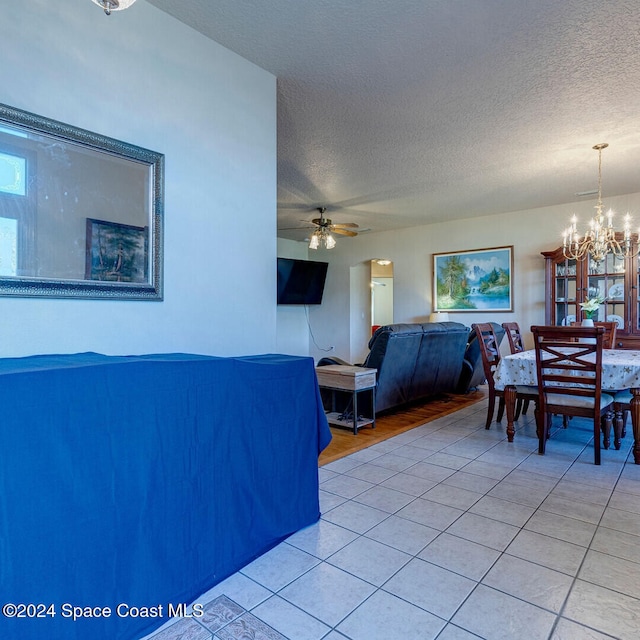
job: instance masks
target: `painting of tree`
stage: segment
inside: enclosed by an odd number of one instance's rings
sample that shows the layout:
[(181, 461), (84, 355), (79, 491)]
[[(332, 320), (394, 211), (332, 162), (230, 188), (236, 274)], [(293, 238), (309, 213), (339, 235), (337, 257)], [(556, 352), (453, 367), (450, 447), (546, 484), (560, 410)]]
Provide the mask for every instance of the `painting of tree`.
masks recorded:
[(434, 292), (433, 311), (513, 311), (512, 281), (513, 263), (513, 247), (500, 247), (496, 248), (441, 254), (434, 254)]

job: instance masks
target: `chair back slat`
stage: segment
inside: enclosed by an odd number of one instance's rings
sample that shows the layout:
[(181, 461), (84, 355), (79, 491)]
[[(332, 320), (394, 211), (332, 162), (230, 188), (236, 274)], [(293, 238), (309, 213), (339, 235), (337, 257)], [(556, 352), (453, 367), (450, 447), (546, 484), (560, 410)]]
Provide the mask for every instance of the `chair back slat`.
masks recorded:
[(519, 326), (517, 322), (507, 322), (502, 324), (502, 326), (505, 331), (509, 343), (511, 354), (513, 354), (525, 351), (524, 343)]

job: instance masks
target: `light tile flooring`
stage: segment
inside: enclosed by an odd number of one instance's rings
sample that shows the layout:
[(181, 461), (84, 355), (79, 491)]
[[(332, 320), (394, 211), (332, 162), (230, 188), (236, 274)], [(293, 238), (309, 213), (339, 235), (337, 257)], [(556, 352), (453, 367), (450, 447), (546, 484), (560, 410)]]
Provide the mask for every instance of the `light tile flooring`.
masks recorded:
[(198, 599), (197, 603), (207, 603), (204, 618), (182, 619), (150, 637), (154, 640), (200, 639), (305, 640), (396, 640), (400, 639), (441, 640), (592, 640), (640, 638), (640, 466), (632, 464), (630, 427), (621, 449), (603, 451), (602, 466), (594, 466), (590, 424), (576, 419), (553, 434), (544, 457), (538, 455), (532, 414), (520, 419), (514, 443), (507, 443), (503, 423), (485, 431), (486, 403), (477, 404), (320, 468), (322, 520), (297, 533)]

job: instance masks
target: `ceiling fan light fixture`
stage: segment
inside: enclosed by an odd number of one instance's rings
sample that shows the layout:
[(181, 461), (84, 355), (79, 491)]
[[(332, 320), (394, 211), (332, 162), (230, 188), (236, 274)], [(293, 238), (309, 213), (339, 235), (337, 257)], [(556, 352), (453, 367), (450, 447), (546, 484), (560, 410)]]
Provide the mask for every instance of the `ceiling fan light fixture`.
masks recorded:
[(336, 241), (334, 237), (328, 232), (326, 228), (316, 229), (310, 238), (309, 249), (317, 250), (322, 244), (326, 249), (333, 249), (336, 245)]
[[(354, 230), (359, 228), (359, 225), (351, 222), (334, 224), (331, 219), (323, 217), (327, 208), (321, 207), (316, 209), (320, 213), (320, 217), (312, 219), (309, 223), (315, 225), (315, 229), (308, 238), (304, 239), (309, 242), (309, 249), (317, 250), (321, 246), (329, 250), (334, 248), (337, 244), (334, 235), (353, 237), (358, 235), (358, 232)], [(279, 231), (299, 230), (299, 227), (293, 227), (288, 229), (283, 227)]]
[(118, 11), (126, 9), (132, 5), (137, 0), (92, 0), (94, 3), (103, 8), (106, 15), (110, 15), (112, 11)]

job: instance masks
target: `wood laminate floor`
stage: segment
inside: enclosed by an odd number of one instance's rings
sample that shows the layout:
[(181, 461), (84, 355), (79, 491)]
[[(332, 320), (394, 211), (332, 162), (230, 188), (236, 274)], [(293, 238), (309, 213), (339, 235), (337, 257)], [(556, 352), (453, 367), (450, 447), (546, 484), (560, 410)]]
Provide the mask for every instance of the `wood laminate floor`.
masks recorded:
[(339, 427), (331, 427), (332, 441), (319, 457), (319, 466), (324, 465), (389, 438), (478, 402), (487, 397), (487, 392), (485, 388), (481, 388), (477, 391), (462, 395), (444, 395), (399, 411), (377, 417), (375, 428), (365, 427), (359, 430), (357, 435), (353, 434), (351, 430)]

